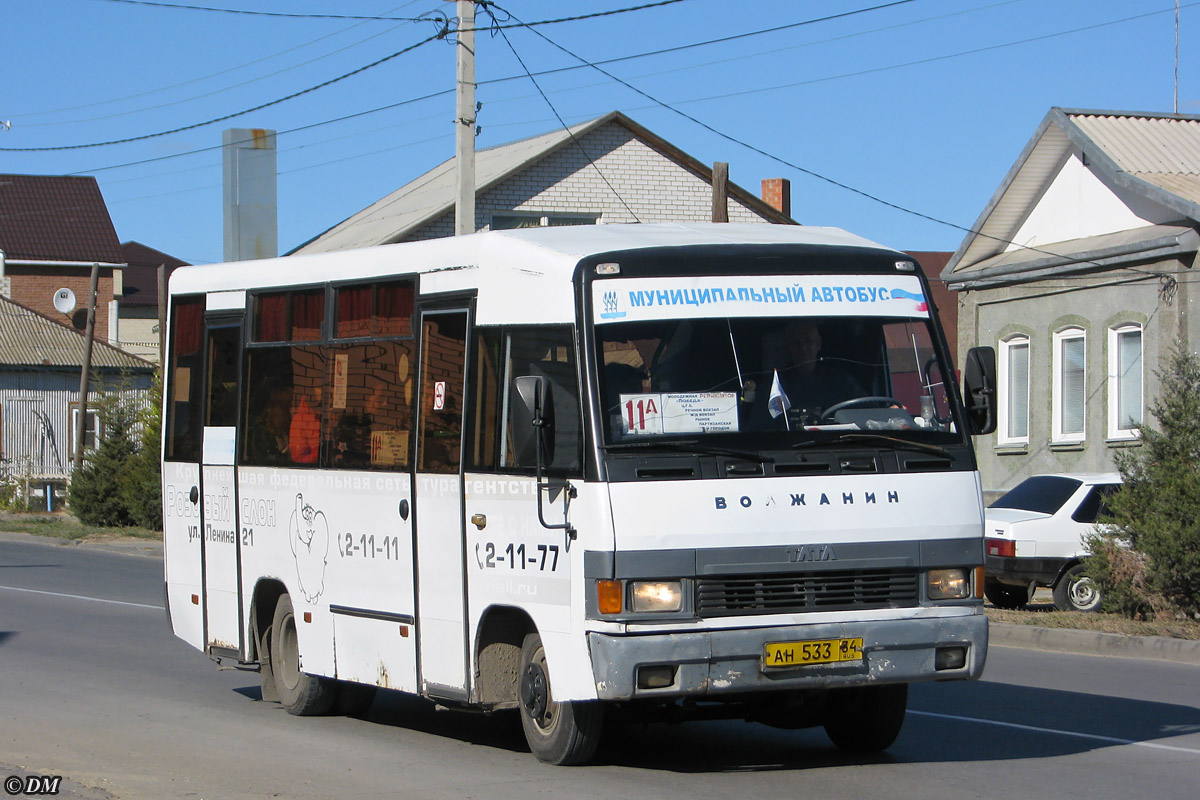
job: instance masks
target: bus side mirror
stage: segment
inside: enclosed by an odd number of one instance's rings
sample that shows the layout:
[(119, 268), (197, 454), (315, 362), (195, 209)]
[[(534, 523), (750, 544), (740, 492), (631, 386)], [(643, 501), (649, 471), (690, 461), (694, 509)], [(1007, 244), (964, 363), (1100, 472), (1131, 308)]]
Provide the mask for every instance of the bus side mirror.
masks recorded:
[(547, 465), (553, 460), (554, 448), (554, 425), (553, 394), (546, 379), (540, 376), (521, 376), (514, 379), (509, 422), (515, 458), (519, 466), (530, 466), (536, 463), (540, 467)]
[(993, 347), (972, 347), (967, 354), (964, 375), (964, 402), (972, 435), (981, 435), (993, 432), (996, 427), (996, 355)]

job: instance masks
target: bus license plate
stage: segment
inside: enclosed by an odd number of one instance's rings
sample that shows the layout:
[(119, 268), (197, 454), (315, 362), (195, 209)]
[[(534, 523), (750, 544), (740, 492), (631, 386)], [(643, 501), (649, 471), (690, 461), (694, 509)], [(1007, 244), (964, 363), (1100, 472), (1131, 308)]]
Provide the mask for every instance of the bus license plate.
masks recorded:
[(765, 645), (763, 668), (775, 668), (834, 663), (862, 660), (862, 638), (819, 640), (797, 642), (769, 643)]

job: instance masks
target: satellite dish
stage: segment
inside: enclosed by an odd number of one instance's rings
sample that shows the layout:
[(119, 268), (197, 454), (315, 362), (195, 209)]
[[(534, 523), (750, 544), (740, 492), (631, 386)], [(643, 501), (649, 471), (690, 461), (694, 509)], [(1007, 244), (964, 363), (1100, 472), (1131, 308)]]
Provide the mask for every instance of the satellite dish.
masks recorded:
[(53, 304), (56, 310), (64, 314), (69, 314), (76, 308), (76, 298), (74, 292), (68, 288), (60, 288), (54, 293), (53, 300)]

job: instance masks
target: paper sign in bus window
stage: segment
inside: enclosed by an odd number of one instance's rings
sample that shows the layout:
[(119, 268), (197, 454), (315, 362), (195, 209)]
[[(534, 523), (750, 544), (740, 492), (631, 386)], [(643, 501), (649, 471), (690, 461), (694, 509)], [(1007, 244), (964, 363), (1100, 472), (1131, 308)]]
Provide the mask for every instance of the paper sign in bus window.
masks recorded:
[(348, 354), (341, 353), (335, 355), (333, 382), (333, 400), (332, 407), (337, 410), (345, 410), (347, 403), (348, 375), (349, 367), (348, 363), (349, 359)]
[(620, 404), (624, 433), (628, 435), (655, 435), (679, 433), (707, 433), (736, 432), (738, 428), (737, 395), (732, 392), (707, 393), (703, 392), (620, 394)]

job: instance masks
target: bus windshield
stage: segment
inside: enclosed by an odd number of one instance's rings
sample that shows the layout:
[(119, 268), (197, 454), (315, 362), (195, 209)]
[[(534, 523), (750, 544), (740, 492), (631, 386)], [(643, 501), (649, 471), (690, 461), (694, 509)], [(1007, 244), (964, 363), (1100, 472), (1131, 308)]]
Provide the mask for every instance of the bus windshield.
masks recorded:
[(604, 438), (608, 445), (707, 436), (787, 439), (790, 445), (815, 438), (828, 438), (858, 431), (921, 441), (947, 443), (961, 438), (944, 381), (953, 374), (939, 359), (930, 318), (873, 316), (779, 317), (702, 317), (616, 322), (597, 326)]

